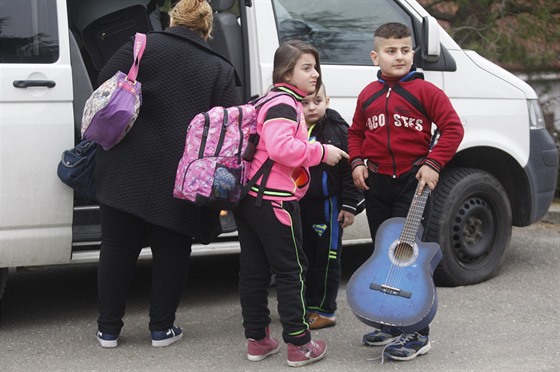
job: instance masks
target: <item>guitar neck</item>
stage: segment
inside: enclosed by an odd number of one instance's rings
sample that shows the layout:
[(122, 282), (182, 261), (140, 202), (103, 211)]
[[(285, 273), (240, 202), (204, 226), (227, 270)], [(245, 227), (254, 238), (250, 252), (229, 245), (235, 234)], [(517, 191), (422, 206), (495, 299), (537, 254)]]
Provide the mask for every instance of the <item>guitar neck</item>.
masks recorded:
[(418, 184), (401, 233), (400, 237), (400, 241), (412, 245), (414, 244), (420, 223), (421, 222), (426, 203), (430, 192), (429, 188), (426, 184), (421, 194), (418, 194), (420, 188), (420, 184)]

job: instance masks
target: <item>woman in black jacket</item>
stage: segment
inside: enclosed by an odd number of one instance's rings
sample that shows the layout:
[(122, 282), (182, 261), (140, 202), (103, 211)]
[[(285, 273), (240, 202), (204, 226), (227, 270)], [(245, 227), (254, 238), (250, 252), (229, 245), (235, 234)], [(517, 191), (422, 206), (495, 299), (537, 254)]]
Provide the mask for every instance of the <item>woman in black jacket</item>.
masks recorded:
[[(195, 115), (217, 105), (230, 106), (240, 103), (235, 83), (235, 71), (232, 65), (210, 49), (206, 42), (212, 29), (212, 9), (205, 0), (180, 0), (171, 11), (171, 26), (164, 31), (147, 34), (146, 48), (140, 64), (138, 79), (142, 84), (143, 101), (139, 116), (131, 130), (118, 145), (107, 151), (97, 149), (95, 177), (97, 196), (101, 209), (102, 240), (98, 273), (99, 311), (97, 338), (102, 347), (116, 347), (123, 323), (127, 293), (133, 277), (136, 262), (142, 247), (151, 246), (153, 258), (149, 330), (150, 328), (153, 346), (166, 346), (182, 338), (182, 330), (174, 325), (176, 309), (186, 282), (193, 237), (202, 243), (208, 243), (220, 233), (219, 213), (201, 208), (172, 197), (177, 165), (183, 153), (187, 126)], [(117, 71), (128, 71), (133, 57), (132, 39), (112, 57), (100, 73), (99, 82), (107, 80)]]

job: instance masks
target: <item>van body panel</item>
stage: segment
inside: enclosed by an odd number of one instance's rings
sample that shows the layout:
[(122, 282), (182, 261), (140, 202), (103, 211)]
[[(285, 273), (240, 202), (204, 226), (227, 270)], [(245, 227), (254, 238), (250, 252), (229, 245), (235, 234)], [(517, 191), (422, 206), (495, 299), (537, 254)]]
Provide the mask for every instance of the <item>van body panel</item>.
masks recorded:
[[(495, 94), (501, 94), (502, 97), (511, 91), (515, 93), (517, 89), (523, 92), (523, 98), (528, 99), (536, 99), (538, 98), (534, 89), (528, 84), (515, 75), (483, 57), (476, 52), (471, 50), (465, 50), (464, 53), (471, 61), (481, 69), (496, 77), (498, 79), (502, 80), (504, 85), (510, 85), (516, 88), (515, 92), (511, 89), (503, 91), (497, 90), (495, 86), (488, 87)], [(521, 98), (517, 94), (513, 93), (515, 98)], [(487, 85), (485, 81), (485, 85)]]
[(518, 104), (513, 104), (514, 100), (500, 99), (484, 99), (468, 98), (452, 98), (452, 103), (458, 114), (464, 126), (465, 134), (458, 151), (475, 147), (482, 147), (486, 146), (499, 149), (508, 154), (522, 167), (526, 165), (529, 157), (528, 147), (530, 139), (528, 126), (514, 125), (522, 119), (528, 121), (528, 114), (526, 100), (518, 100)]
[[(0, 91), (0, 111), (2, 115), (0, 122), (0, 207), (0, 263), (2, 267), (67, 263), (71, 258), (73, 191), (60, 182), (55, 173), (63, 150), (74, 146), (74, 130), (72, 100), (72, 84), (68, 37), (68, 29), (65, 0), (58, 0), (55, 5), (58, 22), (59, 58), (53, 63), (0, 63), (1, 80)], [(53, 88), (42, 87), (15, 88), (13, 82), (17, 80), (49, 80), (56, 83)]]
[(71, 248), (72, 230), (64, 226), (55, 226), (49, 225), (34, 228), (30, 227), (23, 229), (7, 229), (1, 231), (0, 259), (1, 267), (17, 267), (40, 266), (71, 263)]

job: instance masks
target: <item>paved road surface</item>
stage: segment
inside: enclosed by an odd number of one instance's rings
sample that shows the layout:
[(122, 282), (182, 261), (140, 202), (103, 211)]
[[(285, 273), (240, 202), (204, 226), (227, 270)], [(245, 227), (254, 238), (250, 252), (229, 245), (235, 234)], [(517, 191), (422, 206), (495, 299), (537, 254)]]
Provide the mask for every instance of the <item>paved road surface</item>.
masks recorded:
[[(247, 361), (236, 288), (237, 280), (237, 256), (194, 257), (189, 282), (177, 315), (177, 324), (184, 328), (185, 336), (182, 341), (167, 348), (158, 349), (151, 347), (147, 328), (149, 273), (150, 263), (140, 263), (130, 297), (123, 331), (118, 348), (111, 350), (101, 349), (93, 337), (96, 327), (96, 265), (40, 269), (17, 273), (11, 277), (1, 308), (0, 333), (0, 371), (66, 371), (91, 370), (146, 371), (159, 370), (182, 371), (280, 371), (293, 370), (285, 364), (285, 345), (279, 354), (257, 363)], [(369, 359), (379, 356), (380, 349), (361, 346), (361, 335), (369, 329), (354, 317), (345, 300), (345, 284), (350, 274), (367, 257), (355, 248), (347, 248), (344, 253), (344, 283), (340, 291), (337, 327), (313, 332), (313, 337), (326, 339), (329, 349), (325, 360), (302, 368), (306, 371), (366, 371), (370, 370), (403, 371), (560, 371), (560, 225), (539, 223), (527, 228), (514, 228), (511, 248), (497, 277), (479, 285), (454, 288), (438, 288), (440, 308), (432, 325), (432, 352), (409, 362), (384, 362)], [(273, 310), (272, 333), (281, 334), (273, 288), (270, 305)]]

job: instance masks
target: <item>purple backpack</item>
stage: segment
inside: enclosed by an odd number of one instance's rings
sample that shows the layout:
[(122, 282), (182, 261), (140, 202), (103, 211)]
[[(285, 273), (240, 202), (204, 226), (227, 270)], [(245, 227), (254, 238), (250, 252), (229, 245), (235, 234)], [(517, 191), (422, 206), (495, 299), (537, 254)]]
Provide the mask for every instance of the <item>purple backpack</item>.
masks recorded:
[(188, 127), (184, 152), (178, 165), (173, 196), (177, 198), (186, 200), (200, 206), (204, 206), (216, 209), (232, 209), (236, 207), (251, 185), (272, 166), (272, 161), (267, 161), (249, 182), (248, 178), (248, 166), (253, 155), (258, 140), (257, 129), (257, 119), (258, 107), (279, 95), (275, 95), (264, 99), (259, 98), (243, 105), (226, 108), (219, 106), (213, 107), (209, 111), (198, 114), (193, 118)]
[(141, 83), (136, 80), (140, 61), (145, 48), (146, 34), (136, 33), (134, 44), (134, 59), (128, 74), (119, 71), (112, 77), (95, 90), (85, 104), (81, 127), (82, 139), (96, 142), (105, 150), (109, 150), (121, 141), (131, 128), (138, 116), (141, 103)]

